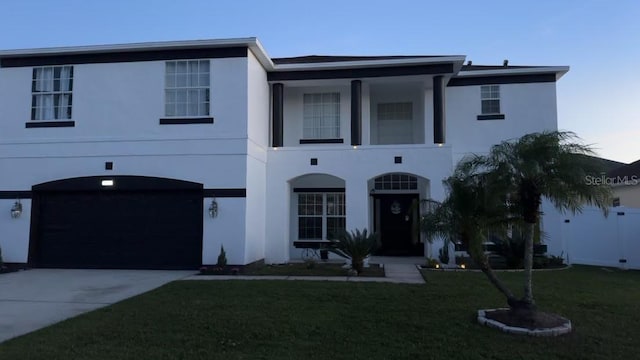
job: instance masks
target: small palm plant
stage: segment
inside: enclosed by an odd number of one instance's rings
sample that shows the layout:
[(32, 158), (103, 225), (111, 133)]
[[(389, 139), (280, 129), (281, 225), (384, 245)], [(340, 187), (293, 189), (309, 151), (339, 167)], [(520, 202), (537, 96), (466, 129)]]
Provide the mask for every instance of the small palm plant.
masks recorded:
[(347, 259), (351, 259), (351, 268), (359, 274), (363, 271), (364, 264), (364, 260), (372, 254), (379, 247), (378, 234), (376, 233), (368, 233), (366, 229), (361, 231), (357, 229), (351, 232), (343, 231), (337, 239), (329, 239), (328, 251)]

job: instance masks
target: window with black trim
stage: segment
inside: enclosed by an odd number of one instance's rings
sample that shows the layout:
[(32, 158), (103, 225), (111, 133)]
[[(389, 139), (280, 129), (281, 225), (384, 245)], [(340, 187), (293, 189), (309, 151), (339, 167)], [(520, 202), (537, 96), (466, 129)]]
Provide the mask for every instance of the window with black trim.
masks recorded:
[(346, 229), (346, 218), (345, 197), (345, 193), (298, 193), (298, 240), (324, 240), (337, 236)]
[(485, 115), (488, 114), (500, 114), (500, 85), (482, 85), (481, 88), (481, 114)]
[(201, 117), (210, 115), (210, 64), (209, 60), (183, 60), (179, 61), (166, 61), (165, 86), (165, 117)]
[(73, 66), (50, 66), (48, 67), (38, 67), (33, 69), (32, 78), (32, 95), (31, 120), (67, 120), (72, 118), (72, 101), (73, 79)]
[(303, 139), (307, 140), (316, 139), (338, 139), (340, 136), (340, 93), (336, 92), (331, 92), (327, 93), (309, 93), (303, 95)]

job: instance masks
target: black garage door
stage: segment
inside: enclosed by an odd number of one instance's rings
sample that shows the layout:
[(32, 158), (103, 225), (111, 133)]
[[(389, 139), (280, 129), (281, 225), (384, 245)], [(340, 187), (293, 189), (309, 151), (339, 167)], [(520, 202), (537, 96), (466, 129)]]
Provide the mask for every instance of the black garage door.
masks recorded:
[[(172, 189), (168, 186), (154, 189), (135, 189), (140, 186), (122, 186), (132, 181), (114, 179), (115, 187), (110, 189), (70, 191), (63, 189), (59, 191), (34, 191), (37, 209), (35, 228), (36, 232), (32, 239), (31, 258), (34, 265), (40, 267), (85, 268), (160, 269), (193, 269), (201, 265), (202, 249), (202, 224), (203, 218), (202, 191), (194, 189)], [(140, 184), (141, 177), (132, 183)]]

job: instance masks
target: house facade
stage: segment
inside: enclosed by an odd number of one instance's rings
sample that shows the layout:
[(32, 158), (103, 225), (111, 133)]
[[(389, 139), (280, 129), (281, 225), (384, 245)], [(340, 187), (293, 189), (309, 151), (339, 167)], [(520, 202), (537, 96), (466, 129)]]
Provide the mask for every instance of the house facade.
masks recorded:
[[(442, 180), (450, 174), (455, 163), (466, 154), (488, 152), (490, 145), (531, 132), (557, 129), (556, 82), (569, 68), (537, 66), (483, 66), (464, 64), (465, 56), (395, 56), (361, 57), (309, 56), (271, 59), (255, 38), (0, 51), (0, 208), (7, 212), (0, 219), (0, 246), (5, 261), (40, 267), (119, 268), (194, 268), (204, 264), (214, 264), (223, 245), (230, 264), (243, 265), (258, 261), (281, 263), (302, 257), (305, 248), (313, 248), (339, 230), (367, 229), (381, 233), (381, 254), (430, 256), (433, 250), (416, 228), (425, 200), (441, 201), (445, 196)], [(545, 204), (544, 226), (550, 252), (561, 254), (560, 216)]]

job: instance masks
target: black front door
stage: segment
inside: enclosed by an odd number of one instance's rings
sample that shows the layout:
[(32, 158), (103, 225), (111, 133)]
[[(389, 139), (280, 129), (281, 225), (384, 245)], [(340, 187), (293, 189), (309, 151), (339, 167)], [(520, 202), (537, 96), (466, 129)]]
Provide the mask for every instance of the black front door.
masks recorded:
[(422, 256), (424, 252), (423, 247), (419, 240), (419, 235), (417, 231), (418, 194), (386, 194), (384, 195), (376, 195), (374, 199), (375, 205), (376, 231), (380, 234), (381, 246), (377, 254), (389, 256)]

